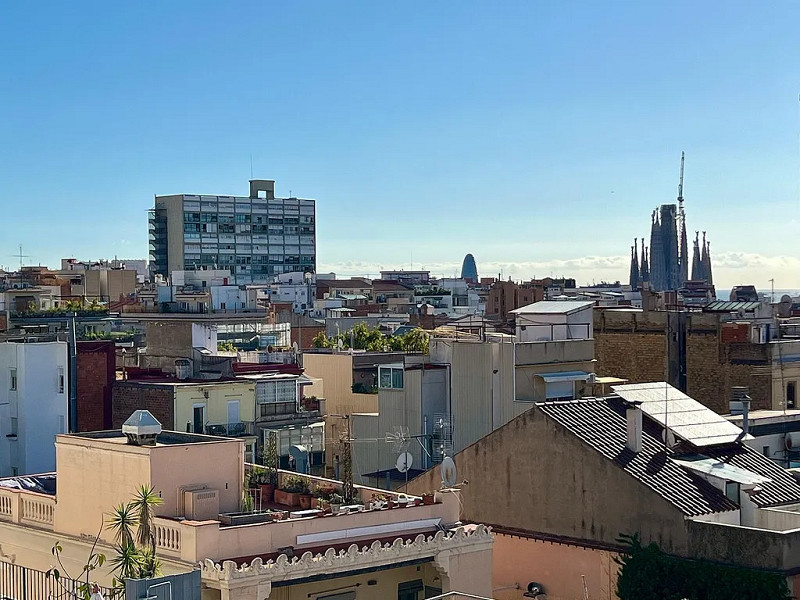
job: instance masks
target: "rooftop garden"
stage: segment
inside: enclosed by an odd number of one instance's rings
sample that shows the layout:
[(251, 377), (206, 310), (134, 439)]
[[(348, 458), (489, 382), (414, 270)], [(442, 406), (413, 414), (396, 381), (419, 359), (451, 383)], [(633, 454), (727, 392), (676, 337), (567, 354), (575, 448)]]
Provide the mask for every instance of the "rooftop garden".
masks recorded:
[(385, 335), (378, 327), (371, 327), (362, 322), (357, 324), (349, 331), (329, 337), (324, 332), (320, 332), (312, 341), (313, 347), (323, 349), (352, 349), (379, 352), (416, 352), (427, 353), (429, 348), (429, 334), (423, 330), (418, 328), (413, 329), (402, 335), (395, 336)]

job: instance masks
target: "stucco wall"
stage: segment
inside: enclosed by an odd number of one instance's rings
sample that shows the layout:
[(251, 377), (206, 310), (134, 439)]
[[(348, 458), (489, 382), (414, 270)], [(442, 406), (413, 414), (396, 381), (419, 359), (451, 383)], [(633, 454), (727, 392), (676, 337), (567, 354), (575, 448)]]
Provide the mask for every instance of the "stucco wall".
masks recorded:
[(542, 583), (548, 600), (576, 600), (584, 598), (584, 579), (589, 600), (616, 600), (615, 591), (618, 567), (614, 560), (617, 554), (608, 551), (508, 535), (495, 532), (495, 542), (493, 548), (493, 597), (497, 600), (517, 600), (521, 593), (517, 586), (524, 592), (530, 582)]
[[(619, 534), (639, 532), (645, 541), (655, 541), (668, 552), (686, 554), (687, 542), (682, 513), (649, 489), (534, 408), (455, 456), (459, 480), (469, 481), (462, 492), (465, 519), (472, 521), (531, 531), (614, 544)], [(410, 483), (409, 492), (417, 494), (441, 487), (440, 470), (435, 467)]]

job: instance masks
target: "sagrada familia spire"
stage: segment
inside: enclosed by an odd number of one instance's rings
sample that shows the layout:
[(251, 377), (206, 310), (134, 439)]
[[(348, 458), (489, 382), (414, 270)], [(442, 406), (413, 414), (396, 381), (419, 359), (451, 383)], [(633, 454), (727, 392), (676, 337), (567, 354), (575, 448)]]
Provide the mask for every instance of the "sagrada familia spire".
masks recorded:
[[(684, 165), (684, 155), (682, 152), (681, 159), (677, 204), (668, 204), (662, 205), (652, 212), (649, 254), (642, 237), (641, 261), (639, 258), (638, 237), (632, 248), (629, 282), (633, 290), (641, 287), (644, 282), (648, 281), (653, 291), (675, 290), (682, 289), (689, 280), (689, 256), (683, 193)], [(713, 285), (710, 252), (710, 248), (703, 231), (703, 244), (701, 250), (697, 234), (694, 243), (694, 253), (691, 272), (691, 280)]]

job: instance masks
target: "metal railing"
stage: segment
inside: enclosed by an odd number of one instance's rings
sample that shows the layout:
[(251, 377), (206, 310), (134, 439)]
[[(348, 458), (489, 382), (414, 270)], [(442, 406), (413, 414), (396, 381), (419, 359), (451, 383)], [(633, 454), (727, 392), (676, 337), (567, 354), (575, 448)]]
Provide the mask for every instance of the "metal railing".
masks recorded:
[(205, 426), (205, 434), (212, 435), (230, 437), (249, 436), (254, 435), (254, 422), (235, 422), (233, 423), (215, 423), (217, 424), (207, 423)]
[[(16, 600), (72, 600), (81, 597), (80, 588), (85, 582), (69, 579), (62, 574), (58, 580), (53, 577), (48, 577), (47, 573), (16, 564), (0, 561), (0, 598)], [(120, 599), (122, 596), (115, 596), (112, 589), (99, 586), (100, 592), (106, 600), (114, 598)]]

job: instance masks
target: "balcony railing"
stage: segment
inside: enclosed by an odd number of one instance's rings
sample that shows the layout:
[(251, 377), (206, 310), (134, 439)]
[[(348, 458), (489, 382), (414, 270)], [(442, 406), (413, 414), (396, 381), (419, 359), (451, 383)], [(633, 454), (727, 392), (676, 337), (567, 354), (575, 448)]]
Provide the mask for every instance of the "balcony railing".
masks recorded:
[(234, 422), (232, 423), (216, 423), (218, 424), (206, 423), (204, 430), (204, 434), (211, 435), (229, 437), (235, 437), (250, 436), (254, 435), (254, 422)]
[(54, 511), (56, 503), (56, 497), (22, 490), (0, 488), (0, 521), (7, 521), (51, 529), (53, 528)]

